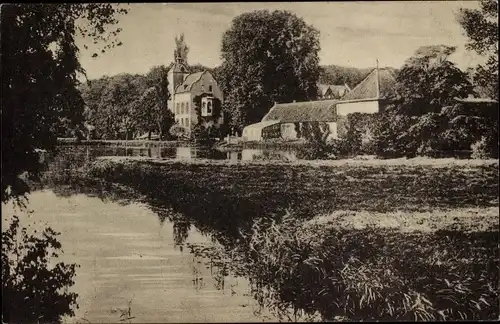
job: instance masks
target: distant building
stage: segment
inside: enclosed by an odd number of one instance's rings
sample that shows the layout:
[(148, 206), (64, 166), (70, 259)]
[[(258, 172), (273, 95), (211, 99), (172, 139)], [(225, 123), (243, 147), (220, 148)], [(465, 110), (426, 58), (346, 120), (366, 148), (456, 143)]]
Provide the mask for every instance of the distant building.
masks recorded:
[(322, 84), (318, 84), (318, 99), (320, 100), (324, 100), (339, 99), (347, 93), (351, 89), (346, 85), (334, 85)]
[[(197, 104), (199, 104), (204, 123), (208, 126), (214, 125), (218, 127), (224, 122), (224, 118), (222, 110), (220, 108), (218, 115), (214, 109), (218, 101), (221, 106), (223, 102), (223, 95), (215, 79), (209, 71), (190, 73), (187, 61), (187, 50), (178, 49), (174, 53), (174, 60), (168, 72), (168, 88), (171, 98), (168, 103), (169, 108), (174, 114), (176, 123), (190, 130), (199, 122), (199, 118), (195, 108)], [(181, 43), (178, 42), (177, 46), (185, 46), (181, 37)], [(199, 103), (195, 103), (194, 99), (202, 97)]]

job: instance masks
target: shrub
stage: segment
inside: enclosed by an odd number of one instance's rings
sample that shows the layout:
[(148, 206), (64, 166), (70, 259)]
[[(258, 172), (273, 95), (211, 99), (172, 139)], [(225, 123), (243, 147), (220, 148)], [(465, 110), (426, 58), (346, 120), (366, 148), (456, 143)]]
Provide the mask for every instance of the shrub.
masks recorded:
[(471, 145), (472, 155), (470, 156), (474, 159), (487, 159), (492, 157), (492, 153), (490, 149), (490, 143), (488, 143), (488, 138), (484, 136), (480, 140), (476, 142)]
[(170, 135), (171, 135), (179, 139), (179, 138), (183, 138), (187, 137), (188, 133), (188, 131), (185, 127), (178, 125), (173, 125), (170, 129), (169, 131)]
[(47, 227), (39, 237), (27, 233), (27, 228), (22, 228), (19, 232), (19, 220), (15, 215), (8, 229), (2, 233), (2, 292), (3, 296), (2, 311), (2, 323), (58, 323), (64, 315), (74, 316), (73, 308), (76, 304), (77, 293), (68, 293), (68, 288), (74, 284), (73, 278), (75, 274), (75, 264), (68, 265), (60, 262), (53, 267), (49, 267), (50, 258), (57, 258), (62, 246), (55, 237), (60, 234)]

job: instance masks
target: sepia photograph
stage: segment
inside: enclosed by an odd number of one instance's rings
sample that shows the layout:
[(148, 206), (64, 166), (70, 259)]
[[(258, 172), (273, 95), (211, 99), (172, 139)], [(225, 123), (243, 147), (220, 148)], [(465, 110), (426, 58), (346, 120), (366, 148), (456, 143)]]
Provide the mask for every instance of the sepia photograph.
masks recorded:
[(2, 241), (2, 324), (171, 323), (442, 321), (500, 321), (498, 0), (413, 1), (88, 3), (13, 3), (0, 5)]

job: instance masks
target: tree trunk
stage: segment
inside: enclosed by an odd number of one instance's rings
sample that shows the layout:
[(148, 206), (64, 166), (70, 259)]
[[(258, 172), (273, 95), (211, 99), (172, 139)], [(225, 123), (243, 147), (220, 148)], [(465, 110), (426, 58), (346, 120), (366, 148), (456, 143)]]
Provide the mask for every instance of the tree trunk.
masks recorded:
[(159, 135), (159, 140), (162, 141), (163, 139), (163, 128), (160, 126), (162, 126), (161, 123), (158, 122), (157, 127), (158, 125)]

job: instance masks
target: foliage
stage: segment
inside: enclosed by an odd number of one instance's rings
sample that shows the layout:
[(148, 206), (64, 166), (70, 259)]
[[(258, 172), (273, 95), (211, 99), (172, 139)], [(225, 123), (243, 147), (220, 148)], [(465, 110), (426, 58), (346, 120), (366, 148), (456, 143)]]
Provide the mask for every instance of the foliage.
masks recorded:
[(170, 135), (177, 138), (177, 139), (186, 138), (188, 135), (188, 130), (184, 127), (177, 124), (173, 124), (169, 130)]
[[(297, 153), (299, 158), (308, 160), (319, 159), (323, 159), (329, 156), (329, 153), (331, 153), (331, 147), (327, 141), (331, 133), (330, 127), (326, 123), (314, 122), (308, 122), (298, 126), (298, 133), (300, 133), (301, 137), (306, 139), (308, 143), (307, 145), (299, 149)], [(297, 130), (297, 125), (295, 125), (295, 126)]]
[(469, 50), (473, 50), (480, 54), (488, 57), (486, 65), (477, 65), (475, 72), (474, 80), (477, 85), (486, 90), (486, 95), (498, 100), (498, 0), (480, 0), (480, 9), (461, 9), (457, 19), (469, 40), (468, 44), (466, 45)]
[(242, 14), (233, 20), (230, 29), (224, 33), (222, 41), (222, 63), (219, 82), (225, 95), (224, 108), (231, 118), (231, 126), (241, 129), (246, 125), (261, 120), (273, 102), (282, 102), (303, 101), (315, 98), (317, 94), (317, 82), (319, 74), (319, 32), (311, 26), (307, 25), (302, 19), (287, 11), (272, 11), (260, 10)]
[[(86, 112), (86, 121), (96, 128), (96, 132), (102, 139), (130, 139), (139, 126), (139, 121), (143, 125), (148, 125), (148, 120), (150, 116), (143, 113), (140, 100), (154, 99), (156, 97), (149, 95), (141, 98), (148, 88), (146, 76), (123, 73), (115, 76), (102, 78), (96, 82), (96, 89), (94, 89), (93, 82), (88, 85), (81, 88), (82, 94), (88, 108)], [(146, 110), (150, 111), (157, 106), (149, 102), (146, 106)]]
[(455, 97), (467, 97), (472, 91), (472, 87), (466, 74), (456, 67), (455, 64), (447, 60), (448, 56), (455, 52), (455, 48), (441, 45), (439, 46), (428, 46), (419, 48), (412, 57), (407, 60), (397, 75), (396, 82), (396, 90), (399, 96), (400, 102), (395, 108), (397, 113), (412, 116), (420, 116), (428, 112), (438, 113), (442, 107), (452, 104)]
[(17, 216), (13, 216), (10, 225), (2, 234), (2, 323), (59, 323), (64, 315), (74, 315), (73, 307), (76, 306), (77, 293), (68, 292), (68, 288), (74, 284), (75, 269), (76, 265), (59, 262), (54, 266), (50, 266), (51, 258), (57, 258), (62, 246), (56, 237), (60, 233), (54, 232), (51, 228), (47, 228), (39, 235), (29, 234), (26, 228), (19, 229), (19, 220)]
[[(483, 136), (479, 141), (475, 142), (471, 145), (472, 155), (470, 156), (474, 159), (480, 159), (497, 158), (498, 156), (498, 150), (496, 151), (496, 155), (495, 157), (495, 152), (492, 152), (491, 148), (492, 144), (486, 136)], [(498, 142), (494, 143), (498, 148)]]
[(371, 128), (372, 136), (372, 141), (375, 152), (374, 153), (380, 157), (391, 158), (406, 156), (411, 157), (413, 156), (414, 151), (410, 144), (412, 139), (401, 135), (404, 134), (413, 123), (411, 118), (405, 115), (397, 114), (390, 110), (377, 114)]
[(170, 95), (168, 92), (168, 80), (167, 75), (168, 71), (165, 66), (155, 66), (146, 74), (146, 83), (149, 88), (146, 89), (137, 102), (138, 106), (135, 110), (135, 114), (134, 116), (138, 122), (138, 129), (142, 131), (148, 132), (148, 139), (150, 139), (151, 133), (153, 131), (158, 131), (161, 140), (163, 136), (169, 130), (174, 121), (173, 113), (169, 110), (167, 105)]
[[(110, 38), (115, 36), (120, 32), (119, 28), (107, 34), (105, 28), (118, 22), (114, 16), (128, 12), (112, 4), (10, 4), (2, 6), (1, 15), (1, 39), (2, 53), (1, 57), (2, 77), (2, 202), (12, 196), (24, 195), (26, 188), (18, 176), (24, 172), (34, 176), (38, 171), (38, 155), (35, 149), (50, 149), (54, 147), (57, 135), (57, 126), (62, 118), (68, 118), (73, 126), (81, 122), (84, 104), (76, 88), (78, 84), (77, 75), (85, 73), (78, 60), (78, 49), (75, 44), (75, 37), (79, 35), (92, 39), (97, 43), (103, 41), (107, 43), (101, 51), (103, 54), (107, 49), (122, 44)], [(10, 185), (10, 195), (5, 191)], [(84, 25), (77, 24), (83, 20)]]

